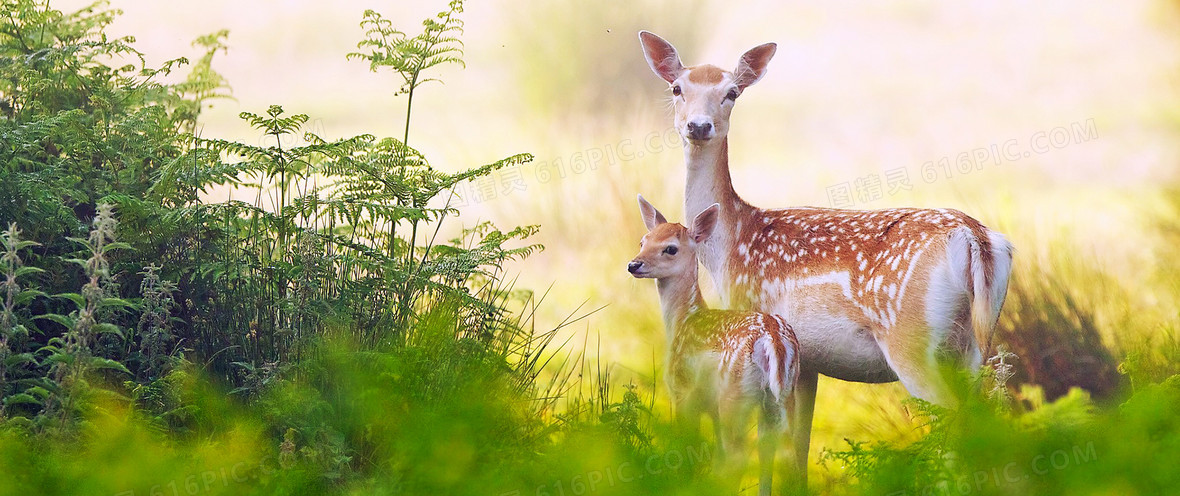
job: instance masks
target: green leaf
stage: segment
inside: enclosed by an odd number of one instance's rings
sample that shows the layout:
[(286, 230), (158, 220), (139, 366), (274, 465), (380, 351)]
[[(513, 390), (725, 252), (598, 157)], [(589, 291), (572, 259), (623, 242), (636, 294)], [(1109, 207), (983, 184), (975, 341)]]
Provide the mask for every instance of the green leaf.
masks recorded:
[(4, 398), (3, 403), (7, 406), (18, 405), (22, 404), (41, 405), (41, 401), (28, 394), (23, 393), (19, 393)]
[(132, 246), (130, 244), (123, 242), (113, 242), (103, 246), (102, 253), (105, 254), (113, 250), (120, 249), (132, 249)]
[(81, 294), (75, 293), (60, 293), (53, 295), (53, 298), (60, 298), (67, 299), (75, 303), (79, 309), (85, 307), (86, 303), (85, 299)]
[(28, 289), (29, 290), (24, 290), (17, 294), (13, 301), (16, 306), (24, 305), (38, 297), (47, 296), (44, 292), (38, 290)]
[(30, 353), (21, 353), (12, 355), (6, 358), (4, 365), (11, 368), (28, 363), (37, 363), (34, 355)]
[(20, 250), (28, 247), (35, 246), (40, 246), (41, 244), (37, 242), (29, 240), (23, 240), (16, 243), (15, 250), (19, 251)]
[(87, 266), (87, 260), (79, 258), (65, 258), (64, 261), (75, 264), (85, 269)]
[(108, 323), (99, 323), (94, 326), (93, 331), (99, 334), (113, 334), (125, 339), (125, 335), (120, 327), (114, 324)]
[(46, 357), (45, 361), (54, 364), (72, 364), (75, 360), (73, 356), (65, 353), (57, 352)]
[(28, 274), (37, 273), (42, 273), (45, 271), (39, 267), (29, 266), (22, 266), (24, 267), (17, 268), (15, 272), (15, 277), (20, 277)]
[(36, 319), (48, 320), (59, 324), (71, 330), (76, 324), (76, 319), (71, 316), (67, 316), (59, 314), (45, 314), (34, 317)]
[(117, 361), (101, 357), (91, 357), (87, 364), (96, 369), (107, 369), (120, 371), (130, 375), (131, 373), (123, 364)]
[(100, 305), (102, 307), (118, 307), (128, 309), (133, 309), (137, 307), (134, 303), (124, 299), (118, 298), (102, 298)]
[(33, 394), (42, 399), (46, 398), (50, 396), (50, 391), (42, 387), (38, 386), (33, 387), (29, 388), (24, 392), (28, 393)]

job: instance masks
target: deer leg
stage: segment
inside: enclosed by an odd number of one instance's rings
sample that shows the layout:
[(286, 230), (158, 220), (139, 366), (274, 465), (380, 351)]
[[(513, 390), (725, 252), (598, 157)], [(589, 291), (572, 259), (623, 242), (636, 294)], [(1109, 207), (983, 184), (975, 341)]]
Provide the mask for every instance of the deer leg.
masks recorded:
[(818, 373), (801, 369), (798, 381), (795, 387), (794, 404), (791, 409), (789, 426), (791, 430), (794, 445), (795, 479), (795, 484), (803, 490), (807, 488), (808, 461), (811, 431), (818, 384)]
[(714, 442), (716, 446), (715, 450), (718, 454), (717, 459), (722, 462), (725, 457), (725, 452), (722, 445), (724, 437), (723, 426), (720, 408), (715, 401), (708, 411), (712, 425), (714, 436)]
[(929, 327), (916, 335), (929, 337), (925, 339), (915, 339), (893, 349), (882, 349), (888, 362), (902, 384), (912, 396), (945, 407), (953, 408), (957, 402), (949, 387), (946, 379), (943, 375), (944, 365), (952, 365), (944, 361), (946, 353), (937, 337), (946, 335), (950, 332)]
[[(770, 397), (764, 398), (758, 425), (760, 477), (759, 482), (759, 496), (769, 496), (772, 492), (776, 453), (780, 444), (783, 440), (787, 425), (787, 411), (782, 404), (777, 403)], [(787, 397), (786, 402), (794, 402), (793, 398)], [(786, 478), (781, 481), (786, 489)]]
[(674, 426), (677, 428), (678, 434), (684, 435), (690, 433), (695, 433), (699, 431), (699, 415), (691, 405), (685, 392), (672, 389), (672, 402)]
[(719, 457), (719, 472), (725, 480), (738, 484), (740, 489), (741, 476), (744, 471), (746, 458), (745, 453), (745, 443), (747, 434), (748, 416), (749, 411), (743, 401), (734, 394), (728, 394), (719, 401), (719, 428), (720, 434), (719, 441), (721, 457)]

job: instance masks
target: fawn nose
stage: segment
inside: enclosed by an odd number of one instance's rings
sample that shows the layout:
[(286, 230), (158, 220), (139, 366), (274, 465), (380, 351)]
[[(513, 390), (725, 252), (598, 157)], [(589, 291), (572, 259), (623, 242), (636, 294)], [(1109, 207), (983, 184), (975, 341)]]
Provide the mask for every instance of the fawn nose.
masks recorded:
[(644, 262), (638, 261), (630, 261), (627, 266), (628, 272), (633, 274), (637, 272), (642, 266)]
[(707, 121), (694, 121), (696, 120), (687, 122), (688, 137), (691, 139), (695, 139), (700, 140), (710, 138), (713, 127), (712, 123)]

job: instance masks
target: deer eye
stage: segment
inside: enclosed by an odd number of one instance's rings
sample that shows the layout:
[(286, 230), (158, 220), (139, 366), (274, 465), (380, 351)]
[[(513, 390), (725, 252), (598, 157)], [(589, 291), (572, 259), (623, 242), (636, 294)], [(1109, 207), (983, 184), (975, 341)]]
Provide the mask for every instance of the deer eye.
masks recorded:
[(681, 87), (678, 85), (674, 85), (672, 88), (672, 92), (674, 96), (680, 96), (682, 93)]
[(733, 101), (738, 97), (738, 93), (737, 89), (730, 89), (726, 95), (726, 99)]
[(663, 251), (664, 254), (670, 255), (674, 255), (678, 252), (678, 248), (675, 246), (667, 246)]

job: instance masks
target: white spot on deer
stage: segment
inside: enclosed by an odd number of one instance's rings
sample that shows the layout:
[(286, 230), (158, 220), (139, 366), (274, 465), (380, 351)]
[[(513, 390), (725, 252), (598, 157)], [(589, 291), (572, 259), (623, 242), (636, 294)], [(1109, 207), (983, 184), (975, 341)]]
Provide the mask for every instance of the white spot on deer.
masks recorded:
[(907, 267), (905, 275), (901, 280), (897, 297), (897, 301), (903, 301), (905, 296), (907, 287), (915, 269), (920, 264), (916, 263), (924, 251), (924, 248), (920, 248), (914, 255), (914, 262)]

